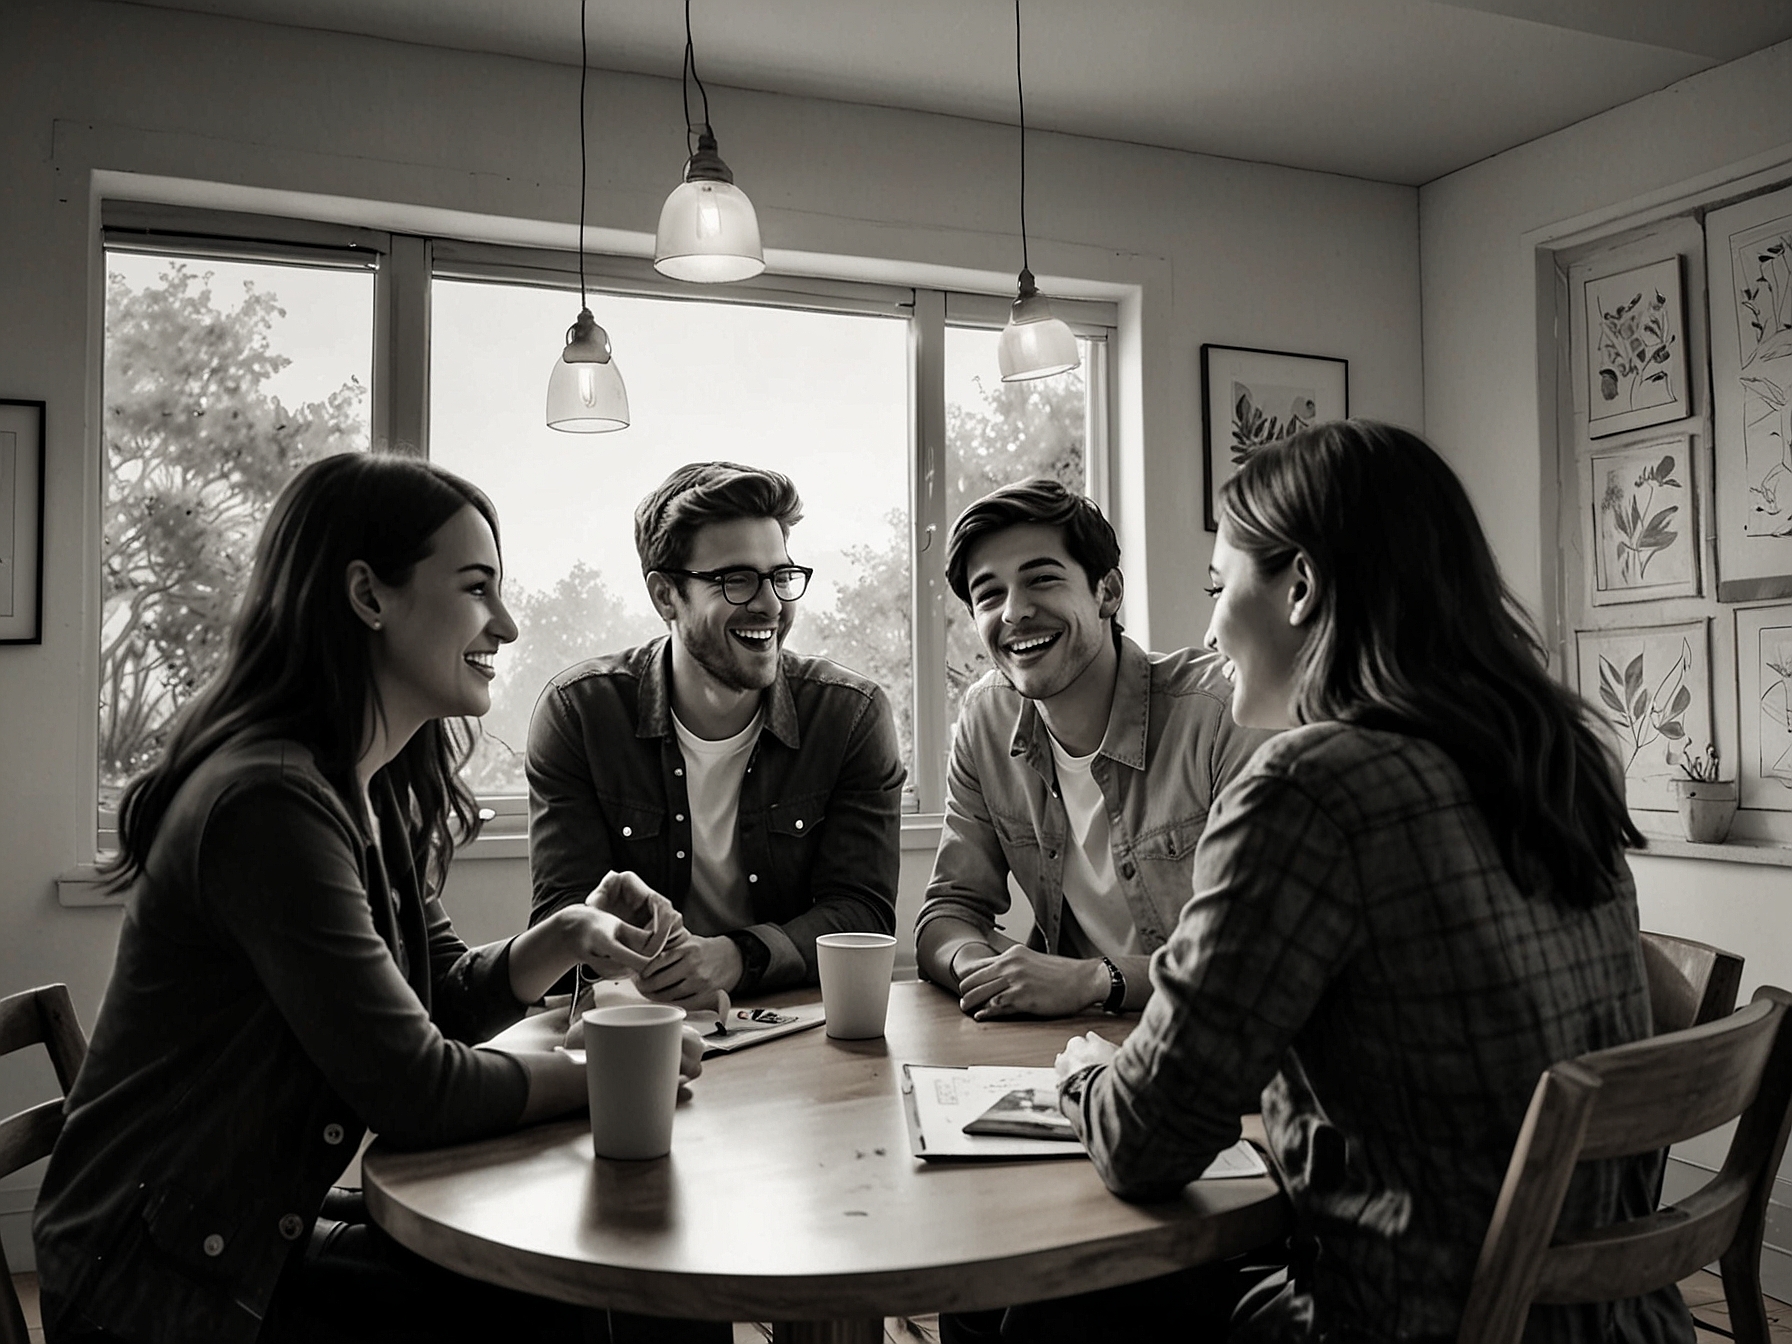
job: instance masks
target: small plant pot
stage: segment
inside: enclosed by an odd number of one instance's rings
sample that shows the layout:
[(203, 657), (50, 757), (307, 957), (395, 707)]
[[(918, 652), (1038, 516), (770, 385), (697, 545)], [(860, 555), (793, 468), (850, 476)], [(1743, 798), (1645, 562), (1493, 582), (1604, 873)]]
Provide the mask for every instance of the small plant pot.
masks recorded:
[(1681, 778), (1674, 781), (1678, 797), (1678, 808), (1684, 832), (1688, 840), (1701, 843), (1722, 843), (1729, 833), (1739, 802), (1738, 784), (1734, 781), (1706, 781)]

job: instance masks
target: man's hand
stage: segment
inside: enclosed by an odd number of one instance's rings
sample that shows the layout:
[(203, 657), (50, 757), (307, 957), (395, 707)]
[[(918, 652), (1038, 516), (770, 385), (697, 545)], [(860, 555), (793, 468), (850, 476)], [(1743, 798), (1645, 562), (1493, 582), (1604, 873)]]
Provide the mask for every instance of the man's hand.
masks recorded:
[(1017, 944), (990, 958), (966, 961), (959, 985), (961, 1010), (980, 1021), (1021, 1014), (1051, 1017), (1072, 1015), (1105, 1000), (1110, 982), (1100, 960), (1086, 961), (1041, 953)]
[(642, 994), (649, 999), (695, 1009), (707, 1009), (715, 1006), (718, 993), (729, 993), (738, 985), (745, 967), (739, 948), (731, 938), (694, 935), (681, 928), (652, 962), (637, 973), (637, 984)]

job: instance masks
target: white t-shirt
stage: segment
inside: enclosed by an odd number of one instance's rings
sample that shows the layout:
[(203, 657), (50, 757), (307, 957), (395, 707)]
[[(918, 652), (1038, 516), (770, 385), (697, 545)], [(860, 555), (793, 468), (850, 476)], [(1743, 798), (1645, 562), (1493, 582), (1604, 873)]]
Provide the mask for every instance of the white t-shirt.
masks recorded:
[(1060, 950), (1067, 955), (1111, 957), (1142, 954), (1142, 944), (1114, 871), (1110, 826), (1104, 797), (1091, 769), (1097, 751), (1081, 757), (1072, 757), (1048, 731), (1061, 796), (1067, 813), (1070, 834), (1063, 865), (1063, 892), (1077, 929), (1065, 928), (1069, 938), (1060, 938)]
[(686, 926), (697, 935), (712, 936), (754, 924), (748, 885), (740, 859), (737, 823), (741, 788), (747, 766), (761, 729), (762, 716), (758, 715), (741, 731), (728, 739), (713, 741), (698, 737), (673, 714), (673, 726), (685, 762), (693, 841), (691, 894), (683, 913)]

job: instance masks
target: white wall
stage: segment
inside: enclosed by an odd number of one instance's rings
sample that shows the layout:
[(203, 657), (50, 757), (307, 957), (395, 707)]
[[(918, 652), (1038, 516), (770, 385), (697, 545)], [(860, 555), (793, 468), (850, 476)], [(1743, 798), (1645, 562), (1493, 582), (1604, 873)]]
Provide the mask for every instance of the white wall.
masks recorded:
[[(1555, 471), (1538, 426), (1554, 412), (1539, 395), (1536, 238), (1561, 223), (1630, 209), (1782, 162), (1792, 179), (1792, 42), (1715, 69), (1429, 184), (1420, 192), (1426, 430), (1467, 482), (1510, 583), (1534, 609), (1544, 597), (1549, 574), (1542, 548), (1556, 545), (1555, 520), (1538, 507), (1545, 480)], [(1792, 873), (1787, 868), (1640, 855), (1633, 859), (1644, 926), (1716, 944), (1746, 955), (1743, 1000), (1762, 982), (1792, 988)], [(1770, 1255), (1771, 1293), (1792, 1298), (1792, 1256)], [(1770, 1222), (1769, 1239), (1792, 1245), (1792, 1225), (1780, 1232)], [(1791, 1164), (1782, 1169), (1781, 1193), (1792, 1201)]]
[[(44, 645), (0, 650), (0, 991), (66, 979), (82, 1018), (91, 1025), (111, 963), (119, 912), (58, 906), (54, 876), (91, 857), (98, 464), (94, 424), (100, 287), (92, 170), (113, 170), (373, 202), (386, 225), (416, 228), (425, 209), (484, 216), (489, 237), (571, 239), (576, 210), (575, 69), (84, 0), (8, 0), (8, 78), (0, 83), (0, 394), (48, 401), (49, 453)], [(1210, 545), (1201, 523), (1198, 347), (1205, 341), (1348, 357), (1353, 409), (1417, 427), (1422, 421), (1416, 192), (1408, 188), (1043, 133), (1029, 145), (1029, 214), (1040, 277), (1124, 298), (1119, 416), (1128, 451), (1117, 490), (1134, 602), (1129, 620), (1164, 648), (1199, 638), (1207, 611), (1199, 588)], [(711, 100), (726, 157), (757, 205), (769, 247), (827, 257), (884, 259), (888, 276), (982, 275), (998, 290), (1015, 273), (1013, 129), (955, 119), (716, 89)], [(598, 73), (592, 80), (592, 222), (642, 249), (684, 155), (676, 82)], [(493, 935), (517, 926), (527, 907), (526, 867), (514, 859), (460, 864), (446, 898), (470, 932)], [(24, 1262), (18, 1226), (34, 1181), (0, 1186), (0, 1224), (14, 1268)], [(0, 1069), (0, 1109), (10, 1110), (49, 1087), (47, 1071)], [(911, 851), (903, 864), (904, 916), (910, 926), (927, 856)]]

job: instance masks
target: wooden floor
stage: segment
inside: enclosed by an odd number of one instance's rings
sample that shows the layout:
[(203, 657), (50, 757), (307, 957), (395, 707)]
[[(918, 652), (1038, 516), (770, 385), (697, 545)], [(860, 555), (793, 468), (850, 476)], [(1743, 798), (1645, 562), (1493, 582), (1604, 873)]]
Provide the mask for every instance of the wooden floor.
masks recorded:
[[(1696, 1321), (1699, 1344), (1729, 1344), (1729, 1319), (1719, 1278), (1702, 1270), (1680, 1283), (1681, 1291)], [(937, 1326), (933, 1317), (891, 1319), (886, 1322), (885, 1339), (891, 1344), (935, 1344), (938, 1338)], [(13, 1275), (13, 1284), (22, 1304), (33, 1344), (41, 1344), (43, 1339), (38, 1308), (36, 1275), (32, 1274)], [(1765, 1301), (1774, 1344), (1792, 1344), (1792, 1307), (1768, 1297)], [(769, 1329), (749, 1324), (735, 1325), (735, 1344), (764, 1344), (769, 1338)]]

